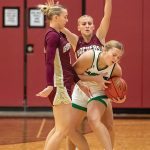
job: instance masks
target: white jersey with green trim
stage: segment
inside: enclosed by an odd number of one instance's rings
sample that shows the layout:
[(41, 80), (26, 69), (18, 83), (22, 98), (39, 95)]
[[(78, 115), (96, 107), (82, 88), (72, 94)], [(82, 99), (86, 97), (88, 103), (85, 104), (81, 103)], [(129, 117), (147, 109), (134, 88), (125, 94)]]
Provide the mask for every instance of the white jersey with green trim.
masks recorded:
[[(94, 55), (93, 58), (93, 62), (91, 66), (91, 68), (87, 69), (84, 74), (84, 75), (93, 76), (94, 76), (106, 73), (106, 75), (104, 77), (105, 80), (108, 80), (111, 76), (112, 73), (115, 66), (115, 64), (112, 65), (104, 68), (103, 69), (99, 69), (98, 65), (98, 61), (100, 56), (102, 52), (103, 51), (93, 51)], [(100, 85), (99, 85), (95, 82), (85, 81), (87, 82), (83, 82), (93, 91), (96, 87), (97, 91), (98, 89), (101, 90)]]

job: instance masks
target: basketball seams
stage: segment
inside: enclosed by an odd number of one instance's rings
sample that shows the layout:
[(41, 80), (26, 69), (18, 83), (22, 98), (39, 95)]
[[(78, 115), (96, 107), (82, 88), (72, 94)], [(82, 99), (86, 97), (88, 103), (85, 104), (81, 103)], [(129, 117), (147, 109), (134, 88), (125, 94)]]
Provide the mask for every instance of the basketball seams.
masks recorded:
[(107, 97), (109, 98), (114, 96), (110, 93), (107, 93)]
[(126, 95), (127, 91), (127, 85), (125, 81), (125, 80), (120, 77), (113, 77), (108, 80), (112, 83), (109, 84), (107, 89), (105, 89), (105, 94), (110, 98), (117, 98), (118, 97), (122, 99)]
[[(127, 86), (126, 82), (122, 79), (121, 80), (123, 90), (122, 91), (122, 95), (125, 95), (127, 90)], [(124, 92), (125, 92), (125, 93), (124, 94)]]

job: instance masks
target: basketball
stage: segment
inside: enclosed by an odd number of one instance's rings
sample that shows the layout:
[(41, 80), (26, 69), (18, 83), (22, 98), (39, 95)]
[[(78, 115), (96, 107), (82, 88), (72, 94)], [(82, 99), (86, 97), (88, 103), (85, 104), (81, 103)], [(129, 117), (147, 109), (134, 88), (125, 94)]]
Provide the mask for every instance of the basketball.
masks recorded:
[(105, 89), (105, 93), (108, 98), (115, 98), (119, 97), (120, 99), (124, 98), (124, 97), (127, 93), (127, 85), (124, 79), (120, 77), (113, 77), (108, 80), (112, 83), (107, 84), (108, 88)]

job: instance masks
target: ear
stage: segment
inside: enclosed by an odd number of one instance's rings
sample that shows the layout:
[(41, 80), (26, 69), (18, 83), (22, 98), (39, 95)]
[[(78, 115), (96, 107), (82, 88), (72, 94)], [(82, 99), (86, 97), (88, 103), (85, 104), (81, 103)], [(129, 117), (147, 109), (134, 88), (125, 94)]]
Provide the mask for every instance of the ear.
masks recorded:
[(55, 21), (59, 18), (58, 17), (57, 15), (54, 15), (53, 18)]

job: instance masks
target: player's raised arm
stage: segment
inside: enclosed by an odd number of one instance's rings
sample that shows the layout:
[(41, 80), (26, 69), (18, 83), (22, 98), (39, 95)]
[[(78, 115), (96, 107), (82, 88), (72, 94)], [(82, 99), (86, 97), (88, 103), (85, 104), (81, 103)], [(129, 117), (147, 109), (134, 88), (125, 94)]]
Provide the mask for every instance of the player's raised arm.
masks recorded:
[(105, 0), (104, 13), (104, 15), (101, 22), (99, 27), (98, 28), (96, 32), (96, 36), (98, 37), (101, 42), (106, 40), (105, 39), (105, 38), (107, 34), (109, 28), (111, 15), (112, 11), (112, 0)]
[(75, 51), (76, 47), (78, 40), (78, 36), (70, 31), (69, 29), (65, 28), (64, 28), (60, 31), (62, 32), (66, 35), (67, 39), (72, 46)]
[(57, 1), (53, 0), (47, 0), (47, 4), (50, 6), (55, 4), (59, 4), (59, 1), (55, 0)]

